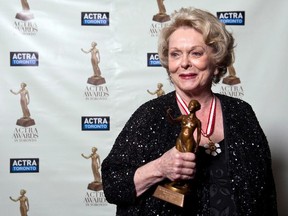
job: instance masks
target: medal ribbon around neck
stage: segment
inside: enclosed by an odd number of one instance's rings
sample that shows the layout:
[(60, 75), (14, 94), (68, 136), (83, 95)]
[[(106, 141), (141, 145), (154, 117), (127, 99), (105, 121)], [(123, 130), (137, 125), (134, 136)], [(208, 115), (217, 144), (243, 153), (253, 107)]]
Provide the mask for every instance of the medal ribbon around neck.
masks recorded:
[[(201, 132), (203, 136), (208, 138), (209, 142), (209, 143), (204, 145), (204, 146), (206, 149), (206, 151), (205, 152), (214, 156), (215, 156), (222, 152), (221, 151), (219, 144), (211, 141), (210, 137), (212, 134), (214, 130), (216, 114), (216, 98), (214, 94), (211, 102), (209, 114), (208, 121), (206, 129), (206, 132), (203, 131), (201, 127)], [(178, 93), (176, 93), (176, 97), (177, 101), (183, 109), (187, 115), (191, 113), (190, 112), (187, 105), (183, 99), (182, 99)]]
[[(201, 128), (201, 132), (204, 137), (210, 137), (212, 134), (214, 130), (215, 121), (216, 113), (216, 98), (214, 94), (212, 101), (211, 102), (209, 114), (208, 123), (207, 122), (206, 132), (204, 132)], [(190, 114), (190, 112), (186, 103), (179, 95), (180, 94), (176, 93), (176, 98), (180, 105), (183, 109), (185, 111), (186, 115)]]

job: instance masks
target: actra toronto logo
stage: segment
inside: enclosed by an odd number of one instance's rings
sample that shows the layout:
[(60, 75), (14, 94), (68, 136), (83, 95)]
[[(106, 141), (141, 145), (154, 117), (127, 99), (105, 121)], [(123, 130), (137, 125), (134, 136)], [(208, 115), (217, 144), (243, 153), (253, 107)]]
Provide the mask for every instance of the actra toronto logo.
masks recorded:
[(38, 173), (39, 171), (39, 158), (11, 158), (10, 161), (10, 173)]
[(224, 12), (217, 12), (217, 17), (220, 21), (226, 25), (245, 25), (245, 11), (226, 11)]
[(38, 52), (10, 52), (10, 66), (38, 66), (39, 64), (39, 56)]
[(109, 12), (81, 12), (81, 25), (90, 26), (109, 26)]
[(150, 67), (160, 67), (162, 66), (160, 61), (158, 53), (147, 53), (147, 66)]
[(83, 116), (82, 119), (82, 131), (97, 131), (110, 130), (110, 117), (108, 116)]

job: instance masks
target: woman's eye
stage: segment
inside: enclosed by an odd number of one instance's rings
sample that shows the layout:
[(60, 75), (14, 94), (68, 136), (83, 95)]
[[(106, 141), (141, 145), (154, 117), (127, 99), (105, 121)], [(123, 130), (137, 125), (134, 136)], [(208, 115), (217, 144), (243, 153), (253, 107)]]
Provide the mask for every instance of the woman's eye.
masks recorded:
[(205, 52), (205, 49), (204, 48), (200, 46), (197, 46), (190, 51), (190, 55), (194, 58), (199, 58), (203, 56)]
[(203, 54), (203, 52), (192, 51), (191, 54), (192, 56), (198, 58), (202, 56)]
[(170, 56), (175, 58), (176, 57), (180, 56), (178, 55), (180, 54), (176, 52), (172, 52), (171, 54), (170, 52)]

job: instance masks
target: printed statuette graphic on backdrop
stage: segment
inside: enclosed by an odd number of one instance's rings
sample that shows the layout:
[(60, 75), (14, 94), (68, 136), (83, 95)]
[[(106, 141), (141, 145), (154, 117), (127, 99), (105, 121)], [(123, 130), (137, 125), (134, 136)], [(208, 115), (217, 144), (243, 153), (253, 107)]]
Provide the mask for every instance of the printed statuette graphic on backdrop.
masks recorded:
[(100, 59), (100, 53), (98, 49), (96, 48), (97, 44), (96, 42), (92, 42), (91, 44), (91, 48), (87, 51), (86, 51), (82, 48), (81, 47), (81, 51), (87, 54), (91, 53), (91, 62), (94, 74), (90, 77), (88, 78), (87, 83), (94, 85), (100, 85), (106, 83), (105, 78), (104, 79), (101, 75), (101, 71), (99, 67)]
[(228, 70), (229, 75), (227, 77), (223, 78), (222, 84), (223, 83), (229, 85), (235, 85), (240, 83), (240, 79), (236, 76), (236, 71), (233, 65), (231, 65), (227, 68)]
[(27, 212), (29, 211), (29, 201), (27, 197), (25, 196), (26, 192), (26, 190), (22, 189), (20, 191), (20, 195), (19, 197), (15, 199), (10, 196), (9, 198), (13, 201), (16, 202), (18, 202), (19, 200), (20, 204), (20, 212), (21, 216), (28, 216)]
[(11, 93), (15, 95), (21, 94), (20, 95), (20, 103), (23, 115), (24, 116), (17, 120), (16, 125), (18, 125), (24, 127), (28, 127), (34, 125), (35, 125), (35, 123), (34, 119), (31, 118), (30, 112), (28, 108), (28, 104), (30, 103), (30, 99), (29, 92), (26, 88), (27, 84), (25, 83), (21, 83), (20, 87), (21, 87), (19, 91), (17, 92), (12, 91), (14, 90), (10, 90)]
[(157, 97), (159, 97), (165, 95), (165, 91), (162, 89), (163, 85), (162, 83), (158, 83), (157, 86), (157, 90), (156, 88), (155, 92), (151, 92), (150, 90), (147, 90), (148, 93), (152, 95), (155, 95), (156, 93)]
[(100, 157), (97, 153), (97, 149), (98, 150), (96, 147), (92, 147), (92, 152), (89, 156), (85, 156), (82, 152), (81, 156), (86, 159), (91, 159), (91, 165), (92, 171), (94, 178), (94, 180), (90, 183), (88, 185), (87, 189), (95, 191), (98, 191), (103, 189), (101, 176), (99, 171), (100, 169), (101, 164)]
[[(167, 111), (167, 115), (169, 122), (174, 123), (181, 123), (181, 131), (177, 139), (175, 145), (177, 150), (181, 152), (191, 152), (195, 153), (197, 152), (201, 137), (201, 121), (196, 117), (196, 112), (201, 109), (200, 103), (196, 100), (190, 100), (188, 107), (189, 113), (186, 115), (181, 115), (175, 118), (171, 114), (171, 107)], [(184, 207), (185, 196), (191, 192), (191, 185), (189, 181), (181, 180), (176, 181), (172, 181), (165, 184), (163, 186), (159, 185), (154, 192), (153, 196), (165, 201), (171, 203), (180, 207)], [(196, 141), (195, 139), (193, 133), (196, 132)]]
[(153, 16), (152, 20), (158, 22), (165, 22), (170, 20), (170, 16), (166, 14), (166, 9), (164, 4), (164, 0), (157, 0), (158, 7), (159, 11), (156, 15)]
[(34, 19), (34, 15), (30, 12), (30, 7), (27, 0), (21, 0), (22, 10), (22, 11), (17, 13), (15, 17), (17, 19), (21, 19), (19, 20), (25, 21), (29, 20)]

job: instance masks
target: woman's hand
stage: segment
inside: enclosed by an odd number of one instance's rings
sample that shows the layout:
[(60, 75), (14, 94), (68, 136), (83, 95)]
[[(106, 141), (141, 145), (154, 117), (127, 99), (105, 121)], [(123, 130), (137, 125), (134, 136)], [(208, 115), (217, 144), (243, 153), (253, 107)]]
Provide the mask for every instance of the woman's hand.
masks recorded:
[(182, 179), (183, 180), (193, 179), (195, 175), (196, 170), (195, 155), (194, 153), (186, 152), (185, 153), (177, 151), (176, 146), (172, 148), (161, 156), (161, 157), (142, 166), (137, 169), (134, 176), (134, 181), (136, 192), (136, 196), (140, 196), (144, 192), (153, 185), (161, 181), (166, 178), (170, 179), (171, 181), (178, 180)]
[(171, 181), (178, 180), (182, 179), (183, 180), (193, 179), (195, 175), (196, 171), (196, 163), (195, 161), (196, 157), (194, 153), (188, 152), (182, 153), (184, 152), (180, 152), (175, 148), (177, 147), (174, 147), (168, 151), (161, 156), (158, 160), (156, 167), (162, 177), (170, 179)]

